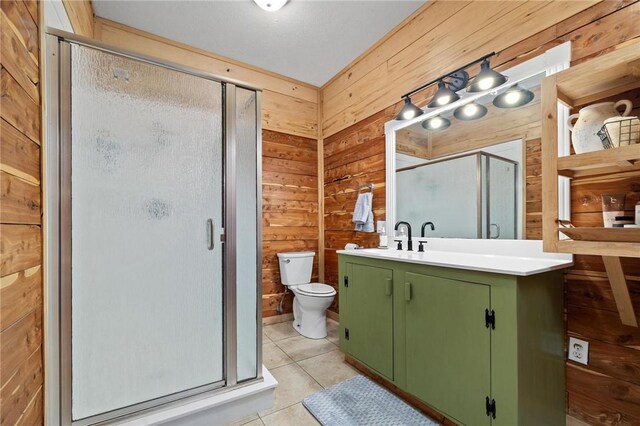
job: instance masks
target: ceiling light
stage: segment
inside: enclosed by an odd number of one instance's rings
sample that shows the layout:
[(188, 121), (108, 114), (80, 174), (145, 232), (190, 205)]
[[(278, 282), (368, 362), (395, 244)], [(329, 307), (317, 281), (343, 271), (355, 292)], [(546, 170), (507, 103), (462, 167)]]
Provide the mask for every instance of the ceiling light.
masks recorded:
[(449, 88), (447, 86), (445, 82), (441, 80), (438, 83), (438, 89), (431, 101), (428, 105), (429, 108), (433, 108), (446, 105), (451, 103), (459, 99), (459, 95)]
[(398, 115), (396, 116), (396, 120), (408, 120), (423, 114), (423, 110), (417, 107), (418, 106), (413, 105), (409, 96), (404, 97), (405, 104)]
[(491, 69), (490, 64), (488, 59), (485, 59), (481, 64), (481, 70), (476, 77), (472, 80), (471, 84), (467, 87), (466, 91), (471, 93), (476, 92), (480, 92), (492, 89), (501, 85), (507, 81), (507, 77)]
[(522, 106), (530, 102), (534, 97), (534, 93), (528, 90), (521, 87), (517, 84), (515, 84), (498, 96), (493, 100), (493, 104), (497, 107), (502, 108), (514, 108)]
[(450, 127), (451, 123), (449, 119), (437, 115), (426, 120), (421, 123), (422, 127), (427, 130), (432, 131), (442, 131)]
[(454, 115), (457, 119), (465, 121), (478, 119), (484, 117), (487, 113), (487, 108), (483, 105), (473, 102), (469, 103), (457, 108), (454, 112)]
[(254, 0), (255, 3), (261, 8), (266, 11), (272, 12), (276, 11), (280, 9), (286, 4), (288, 0)]

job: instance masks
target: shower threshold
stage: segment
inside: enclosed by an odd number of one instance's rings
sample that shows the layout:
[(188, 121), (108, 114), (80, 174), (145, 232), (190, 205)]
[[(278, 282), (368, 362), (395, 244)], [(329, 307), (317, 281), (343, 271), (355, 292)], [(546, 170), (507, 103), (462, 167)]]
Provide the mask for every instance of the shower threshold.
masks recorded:
[(271, 408), (274, 404), (274, 392), (278, 383), (264, 365), (261, 370), (264, 379), (243, 385), (238, 385), (228, 390), (219, 390), (214, 394), (206, 396), (197, 396), (157, 407), (136, 415), (115, 421), (111, 424), (132, 426), (149, 425), (168, 425), (193, 426), (206, 424), (217, 425), (229, 424), (256, 413)]

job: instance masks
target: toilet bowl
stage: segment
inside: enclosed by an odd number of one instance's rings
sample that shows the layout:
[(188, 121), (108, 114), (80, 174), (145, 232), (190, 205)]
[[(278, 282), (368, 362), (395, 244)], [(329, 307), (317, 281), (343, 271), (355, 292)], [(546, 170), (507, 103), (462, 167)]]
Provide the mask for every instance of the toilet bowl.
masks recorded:
[(294, 329), (304, 336), (309, 338), (318, 339), (326, 337), (327, 333), (326, 326), (326, 310), (331, 304), (336, 294), (336, 290), (327, 284), (319, 283), (310, 283), (313, 265), (314, 252), (290, 252), (286, 253), (278, 253), (281, 281), (286, 286), (294, 293), (293, 310), (294, 319), (293, 324)]

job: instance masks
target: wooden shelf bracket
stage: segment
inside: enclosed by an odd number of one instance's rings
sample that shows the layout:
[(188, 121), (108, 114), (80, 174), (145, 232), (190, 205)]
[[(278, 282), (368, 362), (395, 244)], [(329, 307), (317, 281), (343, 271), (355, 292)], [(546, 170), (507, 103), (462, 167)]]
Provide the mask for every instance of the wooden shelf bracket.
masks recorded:
[(602, 256), (607, 273), (621, 320), (623, 324), (630, 326), (638, 327), (637, 319), (634, 310), (621, 262), (619, 257), (615, 256)]

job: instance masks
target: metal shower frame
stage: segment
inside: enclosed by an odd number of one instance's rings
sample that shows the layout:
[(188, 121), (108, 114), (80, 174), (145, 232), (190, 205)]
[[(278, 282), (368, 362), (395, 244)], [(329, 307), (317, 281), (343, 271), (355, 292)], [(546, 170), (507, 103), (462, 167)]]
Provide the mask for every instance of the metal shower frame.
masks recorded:
[[(45, 353), (45, 423), (83, 426), (136, 416), (159, 406), (177, 405), (189, 400), (200, 399), (262, 381), (262, 321), (261, 286), (262, 280), (261, 199), (262, 162), (261, 88), (181, 65), (117, 48), (95, 40), (48, 27), (46, 32), (45, 75), (45, 142), (43, 147), (44, 207), (43, 229), (45, 313), (44, 317)], [(122, 57), (188, 74), (220, 83), (222, 88), (224, 159), (224, 228), (223, 308), (223, 380), (72, 422), (71, 409), (71, 260), (70, 243), (71, 239), (70, 194), (71, 88), (71, 44), (81, 45)], [(237, 375), (236, 234), (236, 192), (235, 188), (236, 150), (235, 107), (237, 87), (256, 92), (256, 342), (256, 377), (238, 383)]]

